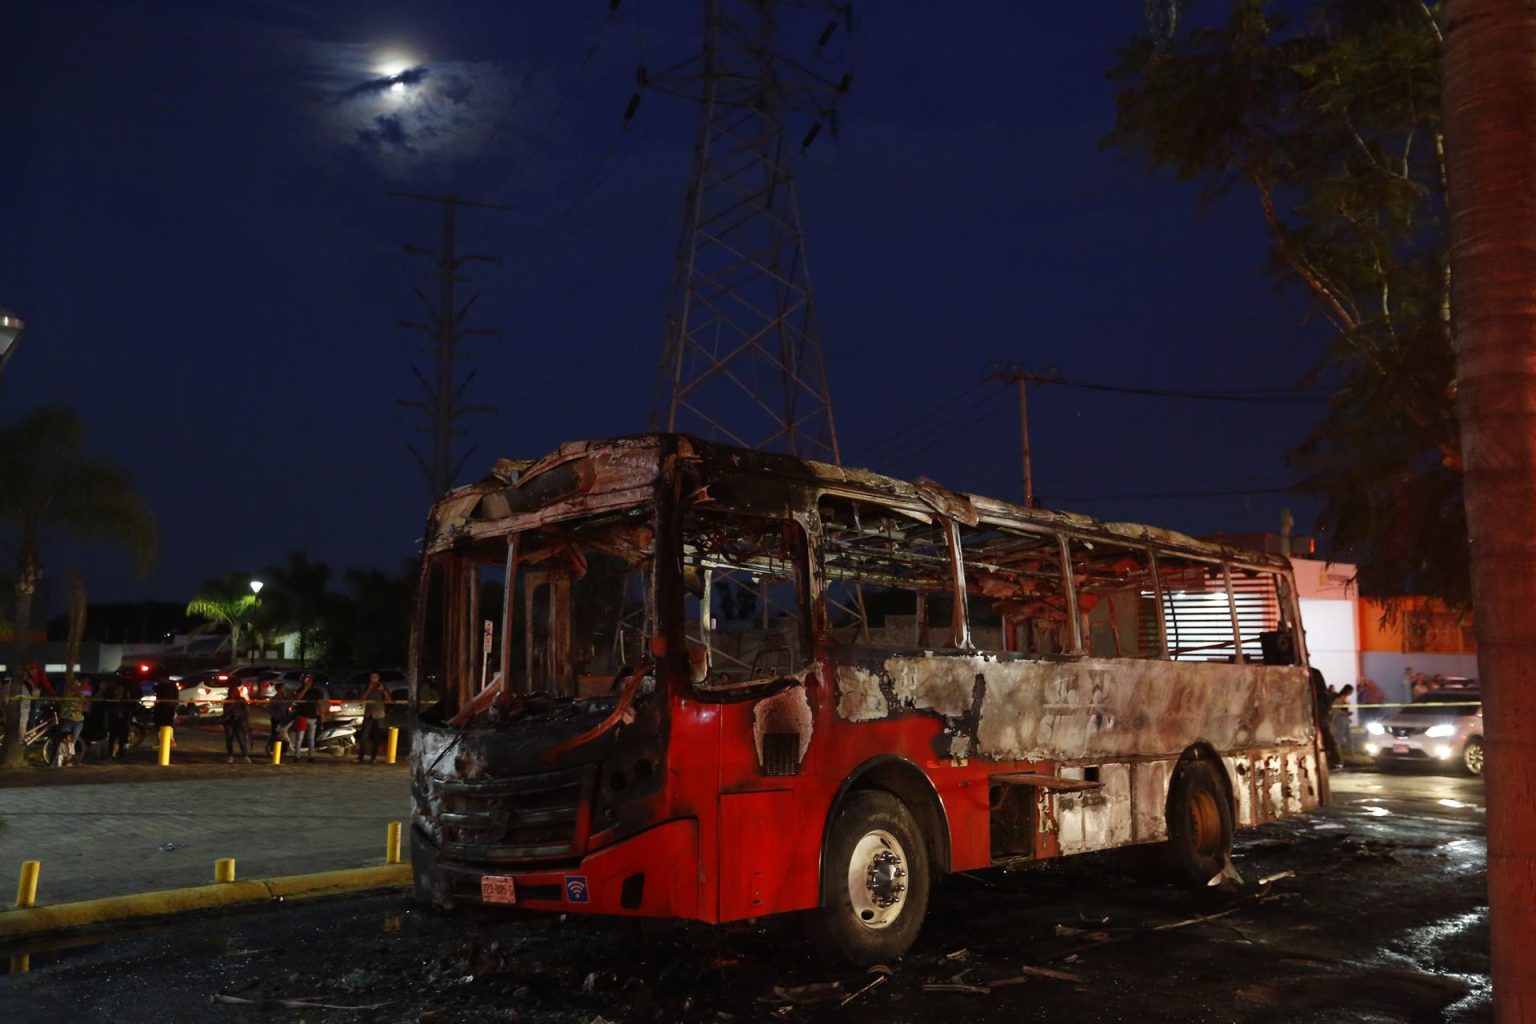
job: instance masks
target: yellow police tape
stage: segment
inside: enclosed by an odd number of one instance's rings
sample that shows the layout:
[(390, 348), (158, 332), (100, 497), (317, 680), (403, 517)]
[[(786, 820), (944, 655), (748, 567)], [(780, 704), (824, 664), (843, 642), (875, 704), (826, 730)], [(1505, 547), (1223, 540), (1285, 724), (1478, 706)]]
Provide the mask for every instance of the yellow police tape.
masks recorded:
[(308, 874), (220, 883), (0, 912), (0, 941), (127, 920), (279, 900), (317, 897), (409, 886), (412, 878), (410, 864), (392, 864)]

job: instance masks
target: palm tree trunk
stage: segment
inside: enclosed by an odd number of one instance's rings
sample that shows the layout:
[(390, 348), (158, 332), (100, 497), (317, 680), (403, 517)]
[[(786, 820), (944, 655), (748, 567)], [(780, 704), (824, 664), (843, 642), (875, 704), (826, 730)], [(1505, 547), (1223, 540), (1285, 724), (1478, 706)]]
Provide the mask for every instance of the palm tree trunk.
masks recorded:
[(1443, 98), (1448, 164), (1454, 329), (1472, 579), (1487, 754), (1488, 866), (1493, 990), (1497, 1020), (1510, 1023), (1536, 1020), (1536, 841), (1536, 745), (1531, 742), (1531, 723), (1536, 722), (1536, 489), (1536, 171), (1536, 12), (1527, 0), (1451, 0), (1447, 22)]
[(24, 749), (20, 738), (26, 724), (22, 719), (22, 702), (18, 699), (22, 691), (21, 682), (26, 671), (33, 590), (27, 582), (30, 577), (24, 571), (17, 585), (15, 633), (11, 653), (7, 661), (7, 667), (11, 680), (4, 709), (5, 731), (3, 748), (0, 752), (0, 764), (7, 768), (19, 768), (24, 766)]

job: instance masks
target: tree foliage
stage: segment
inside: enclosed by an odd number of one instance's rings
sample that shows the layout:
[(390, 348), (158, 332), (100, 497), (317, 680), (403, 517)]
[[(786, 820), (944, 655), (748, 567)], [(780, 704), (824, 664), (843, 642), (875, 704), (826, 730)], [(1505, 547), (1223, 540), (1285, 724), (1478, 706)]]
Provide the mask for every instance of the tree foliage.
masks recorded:
[[(31, 410), (16, 426), (0, 430), (0, 547), (14, 558), (15, 573), (11, 580), (17, 611), (10, 627), (13, 647), (8, 662), (18, 667), (24, 664), (33, 597), (42, 573), (41, 551), (45, 540), (55, 533), (76, 541), (120, 543), (133, 551), (140, 574), (148, 570), (156, 549), (155, 519), (125, 470), (112, 461), (83, 451), (83, 427), (76, 413), (63, 405), (48, 405)], [(1, 759), (8, 768), (21, 765), (19, 702), (5, 703), (6, 735)]]
[(330, 606), (335, 599), (328, 589), (332, 569), (325, 563), (312, 561), (304, 551), (296, 550), (289, 553), (284, 563), (266, 568), (260, 573), (265, 585), (260, 598), (261, 618), (271, 622), (277, 632), (294, 632), (298, 638), (298, 656), (301, 666), (306, 664)]
[(207, 624), (195, 631), (209, 631), (222, 626), (230, 636), (232, 660), (239, 658), (240, 637), (257, 604), (256, 596), (249, 588), (250, 575), (237, 571), (232, 571), (204, 583), (186, 606), (186, 614), (207, 620)]
[(1118, 85), (1118, 117), (1108, 143), (1146, 158), (1151, 167), (1200, 184), (1204, 204), (1235, 189), (1250, 193), (1270, 237), (1270, 271), (1298, 289), (1333, 330), (1334, 343), (1312, 378), (1338, 384), (1329, 411), (1291, 458), (1304, 475), (1303, 486), (1325, 497), (1322, 524), (1338, 555), (1360, 563), (1362, 589), (1375, 594), (1430, 594), (1464, 606), (1469, 600), (1466, 535), (1454, 393), (1439, 67), (1443, 41), (1440, 4), (1413, 0), (1313, 0), (1309, 3), (1230, 0), (1223, 24), (1185, 24), (1169, 37), (1133, 39), (1110, 76)]
[(187, 613), (208, 620), (203, 630), (223, 629), (231, 634), (237, 651), (243, 634), (251, 638), (253, 647), (268, 649), (284, 634), (298, 634), (300, 661), (331, 670), (347, 666), (404, 666), (418, 569), (415, 560), (408, 560), (394, 573), (373, 569), (353, 569), (343, 573), (344, 591), (329, 589), (333, 571), (327, 563), (315, 561), (302, 551), (293, 551), (281, 565), (267, 567), (256, 575), (264, 585), (258, 597), (250, 591), (251, 574), (234, 570), (204, 584), (187, 606)]
[(110, 460), (83, 451), (83, 427), (76, 413), (62, 405), (47, 405), (32, 410), (18, 425), (0, 431), (0, 539), (16, 560), (15, 589), (34, 588), (41, 570), (40, 548), (47, 535), (56, 532), (77, 541), (119, 543), (131, 549), (141, 574), (151, 565), (157, 544), (154, 518), (126, 471)]

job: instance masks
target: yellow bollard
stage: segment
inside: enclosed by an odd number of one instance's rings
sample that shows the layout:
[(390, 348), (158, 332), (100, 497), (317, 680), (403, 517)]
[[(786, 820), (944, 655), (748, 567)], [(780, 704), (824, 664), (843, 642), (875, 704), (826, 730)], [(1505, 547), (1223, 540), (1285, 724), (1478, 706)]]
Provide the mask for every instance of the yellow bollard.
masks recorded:
[(386, 856), (385, 863), (390, 865), (401, 864), (401, 822), (395, 821), (388, 823), (387, 829)]
[(216, 859), (214, 866), (214, 883), (233, 883), (236, 879), (235, 869), (236, 863), (234, 858)]
[(10, 955), (10, 974), (22, 974), (30, 972), (30, 954), (28, 953)]
[(282, 743), (279, 741), (273, 745), (271, 752), (271, 764), (276, 765), (281, 765)]
[(392, 765), (396, 763), (399, 730), (398, 727), (389, 727), (388, 734), (386, 763)]
[(173, 726), (160, 726), (159, 732), (158, 765), (167, 767), (170, 763), (170, 753), (173, 734)]
[(15, 905), (19, 910), (35, 907), (40, 871), (40, 861), (32, 860), (22, 862)]

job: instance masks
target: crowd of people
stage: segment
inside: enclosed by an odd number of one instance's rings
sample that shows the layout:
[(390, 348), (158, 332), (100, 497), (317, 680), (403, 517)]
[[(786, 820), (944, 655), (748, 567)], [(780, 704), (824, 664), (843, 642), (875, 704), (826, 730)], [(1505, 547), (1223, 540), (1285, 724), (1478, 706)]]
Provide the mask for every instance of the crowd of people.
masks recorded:
[[(82, 765), (88, 761), (124, 760), (135, 741), (135, 729), (156, 736), (160, 728), (177, 724), (180, 696), (179, 685), (163, 674), (146, 678), (127, 666), (114, 675), (93, 677), (71, 674), (57, 687), (35, 662), (19, 674), (20, 721), (31, 738), (56, 740), (47, 744), (52, 766)], [(265, 701), (254, 699), (245, 685), (231, 685), (222, 701), (221, 724), (225, 741), (226, 763), (235, 763), (237, 757), (252, 764), (252, 704), (265, 703), (269, 722), (265, 751), (269, 757), (276, 746), (286, 745), (290, 755), (313, 761), (331, 701), (313, 673), (302, 673), (296, 691), (278, 691)], [(356, 763), (376, 762), (389, 736), (386, 721), (389, 692), (377, 673), (372, 673), (361, 696), (364, 717), (356, 724)]]

